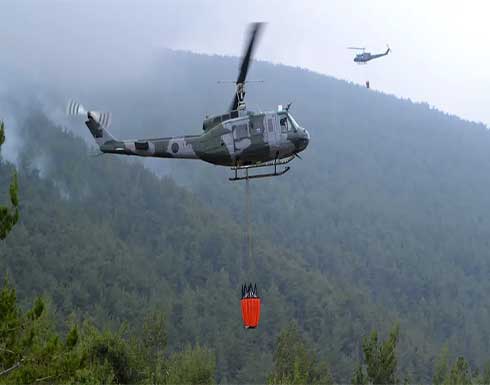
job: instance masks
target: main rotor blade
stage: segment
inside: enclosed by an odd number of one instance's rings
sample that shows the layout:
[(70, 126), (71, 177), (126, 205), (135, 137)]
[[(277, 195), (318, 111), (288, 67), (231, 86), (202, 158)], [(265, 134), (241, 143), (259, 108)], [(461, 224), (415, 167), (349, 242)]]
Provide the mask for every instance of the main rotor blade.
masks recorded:
[(264, 23), (252, 23), (250, 28), (249, 35), (249, 42), (247, 48), (243, 57), (238, 78), (236, 83), (242, 83), (245, 81), (250, 63), (252, 59), (253, 54), (254, 46), (260, 34), (260, 31)]
[[(260, 34), (261, 29), (264, 23), (257, 22), (250, 25), (249, 34), (249, 39), (247, 47), (243, 56), (241, 63), (238, 77), (236, 81), (236, 84), (244, 83), (247, 75), (249, 66), (252, 59), (254, 47), (257, 41)], [(230, 112), (231, 111), (238, 109), (239, 99), (236, 91), (230, 108)]]
[[(254, 49), (264, 23), (257, 22), (251, 24), (249, 28), (249, 38), (248, 43), (244, 52), (240, 66), (239, 74), (236, 81), (236, 85), (245, 83), (250, 63), (252, 59)], [(237, 110), (239, 103), (239, 98), (237, 94), (238, 86), (234, 96), (232, 103), (230, 107), (230, 111)]]

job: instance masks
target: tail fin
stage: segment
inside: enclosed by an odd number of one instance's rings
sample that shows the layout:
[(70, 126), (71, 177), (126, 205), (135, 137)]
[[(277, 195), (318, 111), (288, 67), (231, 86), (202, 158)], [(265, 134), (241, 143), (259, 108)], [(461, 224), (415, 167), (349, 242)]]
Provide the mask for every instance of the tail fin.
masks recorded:
[(385, 53), (385, 55), (388, 55), (389, 54), (391, 50), (389, 46), (387, 44), (387, 49)]
[(89, 129), (96, 142), (99, 146), (104, 144), (110, 141), (114, 141), (116, 140), (110, 133), (106, 128), (110, 123), (110, 114), (93, 111), (88, 111), (87, 115), (88, 119), (85, 123)]
[(107, 112), (87, 111), (84, 106), (74, 100), (70, 100), (67, 106), (67, 111), (66, 111), (68, 115), (86, 115), (88, 120), (85, 123), (89, 129), (96, 142), (100, 146), (107, 142), (116, 140), (109, 132), (107, 129), (111, 123), (111, 114)]

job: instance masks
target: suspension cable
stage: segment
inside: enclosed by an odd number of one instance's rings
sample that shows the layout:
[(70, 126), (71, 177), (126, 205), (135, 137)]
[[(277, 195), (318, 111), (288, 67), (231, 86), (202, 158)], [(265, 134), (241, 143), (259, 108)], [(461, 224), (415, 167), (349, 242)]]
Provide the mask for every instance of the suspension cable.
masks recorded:
[(246, 219), (247, 231), (248, 253), (248, 258), (250, 262), (252, 258), (252, 238), (251, 217), (251, 209), (250, 188), (248, 174), (248, 168), (246, 171), (246, 177), (247, 175), (245, 188), (246, 190)]

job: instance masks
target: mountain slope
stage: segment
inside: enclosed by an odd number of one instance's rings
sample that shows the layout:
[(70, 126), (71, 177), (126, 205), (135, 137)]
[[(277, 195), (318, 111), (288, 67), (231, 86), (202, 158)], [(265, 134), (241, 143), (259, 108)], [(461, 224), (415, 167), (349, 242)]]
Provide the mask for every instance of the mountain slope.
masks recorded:
[[(84, 143), (70, 134), (63, 134), (42, 116), (31, 116), (25, 125), (25, 135), (31, 142), (23, 147), (38, 150), (23, 161), (21, 176), (22, 220), (0, 253), (0, 268), (7, 267), (26, 297), (46, 290), (63, 312), (80, 309), (100, 322), (125, 319), (136, 323), (142, 307), (162, 306), (169, 316), (171, 345), (200, 341), (217, 350), (219, 379), (239, 382), (262, 381), (271, 363), (272, 339), (288, 321), (295, 318), (320, 353), (331, 364), (336, 381), (349, 381), (354, 362), (359, 358), (359, 339), (373, 327), (386, 331), (396, 318), (401, 322), (401, 367), (414, 380), (427, 381), (431, 378), (432, 359), (445, 342), (453, 354), (463, 354), (479, 366), (490, 351), (488, 288), (490, 217), (488, 170), (490, 165), (490, 137), (486, 127), (444, 114), (425, 104), (412, 103), (300, 69), (257, 62), (252, 67), (250, 78), (265, 79), (264, 85), (250, 85), (247, 94), (249, 105), (272, 106), (293, 100), (292, 114), (313, 135), (309, 148), (286, 176), (252, 183), (255, 253), (252, 262), (244, 258), (243, 210), (244, 186), (227, 182), (227, 170), (196, 162), (164, 160), (145, 161), (146, 166), (164, 178), (158, 179), (138, 162), (129, 162), (109, 156), (89, 158)], [(106, 86), (102, 80), (71, 86), (89, 106), (114, 111), (113, 133), (119, 137), (144, 137), (199, 132), (205, 113), (220, 112), (229, 104), (233, 90), (215, 84), (215, 80), (232, 78), (239, 61), (235, 59), (167, 51), (138, 81)], [(245, 279), (259, 282), (264, 300), (263, 321), (255, 335), (241, 331), (236, 290)], [(79, 123), (72, 127), (87, 138), (86, 128)], [(32, 276), (32, 285), (24, 278)]]
[[(368, 294), (373, 301), (389, 308), (407, 325), (416, 325), (410, 339), (415, 346), (429, 339), (439, 346), (447, 341), (454, 353), (464, 354), (477, 362), (489, 354), (490, 337), (485, 331), (490, 309), (485, 297), (488, 287), (486, 277), (489, 271), (490, 201), (487, 173), (490, 168), (490, 136), (486, 127), (438, 111), (427, 105), (399, 99), (304, 70), (258, 62), (252, 67), (251, 78), (266, 79), (264, 86), (248, 86), (248, 105), (273, 108), (277, 104), (293, 101), (292, 111), (296, 119), (311, 132), (312, 140), (301, 161), (295, 161), (292, 170), (286, 177), (252, 183), (255, 232), (294, 251), (297, 257), (328, 278), (338, 277)], [(167, 52), (156, 69), (136, 84), (130, 100), (145, 101), (135, 122), (130, 115), (140, 110), (134, 103), (130, 109), (120, 98), (111, 107), (122, 117), (118, 135), (132, 135), (136, 123), (139, 136), (186, 131), (181, 126), (199, 127), (201, 117), (208, 111), (220, 112), (226, 106), (231, 91), (213, 85), (213, 80), (232, 75), (236, 63), (235, 59)], [(207, 165), (157, 161), (150, 164), (158, 172), (171, 174), (181, 183), (191, 188), (205, 202), (238, 217), (243, 216), (242, 188), (227, 182), (225, 170)], [(106, 101), (112, 103), (111, 90), (107, 90)], [(158, 111), (153, 116), (146, 111)], [(418, 357), (423, 357), (419, 346)]]
[[(137, 323), (151, 308), (162, 308), (168, 316), (169, 342), (175, 348), (188, 343), (203, 343), (216, 351), (219, 379), (243, 382), (264, 381), (271, 367), (273, 341), (282, 328), (292, 320), (298, 320), (310, 337), (330, 341), (321, 348), (323, 357), (336, 358), (336, 376), (349, 376), (357, 340), (377, 322), (389, 326), (389, 321), (379, 315), (387, 313), (369, 303), (369, 299), (355, 289), (329, 279), (310, 269), (287, 249), (261, 238), (257, 238), (253, 260), (245, 259), (243, 230), (234, 218), (209, 207), (168, 178), (159, 179), (140, 164), (111, 157), (90, 157), (83, 141), (56, 127), (41, 114), (33, 112), (21, 130), (24, 140), (23, 148), (37, 150), (22, 152), (19, 169), (21, 206), (21, 220), (0, 249), (0, 270), (8, 272), (26, 303), (35, 295), (46, 294), (61, 313), (75, 312), (104, 325), (116, 325), (122, 321)], [(252, 333), (242, 330), (239, 309), (239, 286), (249, 280), (258, 281), (264, 303), (261, 327)], [(354, 336), (345, 326), (354, 318), (358, 328)], [(6, 178), (8, 166), (3, 164), (1, 175)]]

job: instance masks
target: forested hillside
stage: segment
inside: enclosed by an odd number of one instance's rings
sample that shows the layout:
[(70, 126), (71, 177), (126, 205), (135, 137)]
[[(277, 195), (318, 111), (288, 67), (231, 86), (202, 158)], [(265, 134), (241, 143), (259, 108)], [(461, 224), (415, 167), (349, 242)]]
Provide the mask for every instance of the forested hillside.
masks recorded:
[[(44, 294), (52, 301), (60, 313), (92, 319), (99, 325), (117, 327), (123, 320), (136, 325), (151, 311), (162, 310), (168, 317), (169, 348), (174, 350), (187, 344), (203, 344), (216, 350), (218, 379), (245, 382), (255, 380), (264, 381), (272, 364), (272, 345), (277, 333), (293, 319), (306, 320), (305, 314), (315, 314), (318, 319), (309, 321), (323, 338), (351, 341), (354, 349), (362, 334), (384, 318), (361, 292), (340, 282), (335, 283), (312, 270), (287, 249), (265, 239), (256, 241), (254, 259), (244, 258), (242, 226), (225, 214), (216, 212), (168, 178), (159, 179), (141, 165), (110, 157), (90, 157), (89, 150), (82, 140), (56, 127), (41, 114), (33, 113), (21, 129), (25, 148), (37, 148), (34, 152), (25, 151), (20, 159), (19, 182), (21, 189), (21, 219), (0, 250), (1, 270), (7, 271), (21, 298), (28, 303), (37, 295)], [(251, 280), (258, 281), (264, 304), (261, 324), (268, 325), (251, 332), (242, 330), (239, 303), (239, 284)], [(330, 345), (324, 347), (334, 356), (339, 355), (339, 368), (350, 374), (351, 349), (341, 354), (338, 346)], [(352, 313), (361, 325), (354, 341), (348, 331), (341, 331), (347, 323)], [(3, 164), (2, 180), (9, 178), (8, 166)]]
[[(249, 85), (247, 97), (250, 108), (257, 104), (266, 109), (292, 101), (292, 114), (313, 136), (308, 148), (286, 176), (252, 183), (254, 254), (252, 260), (246, 258), (243, 226), (244, 186), (227, 182), (227, 169), (190, 161), (163, 160), (135, 162), (113, 156), (90, 157), (88, 147), (77, 135), (87, 136), (82, 122), (69, 125), (76, 133), (68, 131), (36, 109), (17, 111), (19, 146), (20, 221), (0, 247), (0, 271), (6, 271), (24, 307), (41, 294), (50, 300), (62, 319), (72, 313), (92, 320), (100, 326), (117, 327), (123, 321), (138, 325), (147, 313), (158, 309), (166, 313), (169, 351), (179, 350), (187, 343), (205, 345), (215, 353), (218, 382), (264, 382), (272, 369), (276, 337), (292, 321), (296, 321), (310, 345), (338, 382), (348, 382), (362, 355), (360, 340), (374, 328), (386, 335), (395, 321), (400, 321), (400, 375), (419, 381), (430, 381), (439, 350), (447, 343), (450, 358), (464, 353), (473, 367), (481, 367), (490, 355), (490, 307), (485, 295), (488, 291), (490, 216), (488, 172), (490, 168), (490, 137), (486, 128), (437, 111), (424, 104), (412, 103), (300, 69), (258, 62), (252, 67), (251, 78), (266, 79), (264, 85)], [(88, 106), (114, 112), (112, 132), (117, 137), (138, 137), (199, 132), (205, 113), (221, 112), (230, 103), (233, 89), (215, 84), (215, 80), (232, 78), (238, 64), (235, 59), (169, 52), (135, 82), (72, 86)], [(264, 302), (260, 328), (251, 332), (240, 329), (239, 288), (244, 281), (257, 281)], [(12, 165), (0, 164), (0, 187), (11, 183)], [(64, 103), (61, 98), (51, 96), (44, 109), (49, 114), (55, 102)], [(53, 87), (52, 94), (61, 95), (67, 90)]]

